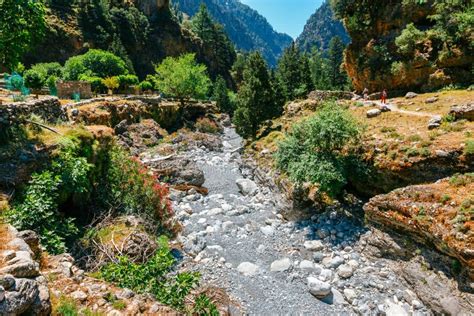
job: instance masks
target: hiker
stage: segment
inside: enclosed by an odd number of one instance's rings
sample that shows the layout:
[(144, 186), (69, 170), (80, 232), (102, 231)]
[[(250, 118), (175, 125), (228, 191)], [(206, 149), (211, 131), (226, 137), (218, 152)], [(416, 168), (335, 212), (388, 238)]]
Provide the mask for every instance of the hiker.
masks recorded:
[(363, 97), (366, 102), (368, 100), (368, 96), (369, 90), (368, 91), (367, 86), (363, 91)]
[(381, 97), (381, 102), (384, 104), (388, 103), (387, 102), (387, 92), (385, 88), (382, 92)]

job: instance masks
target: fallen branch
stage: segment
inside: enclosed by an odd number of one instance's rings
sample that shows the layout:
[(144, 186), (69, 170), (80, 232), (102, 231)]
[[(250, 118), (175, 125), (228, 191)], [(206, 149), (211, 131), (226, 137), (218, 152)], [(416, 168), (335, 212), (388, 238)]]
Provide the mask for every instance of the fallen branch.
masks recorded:
[(50, 127), (40, 123), (28, 120), (24, 120), (28, 123), (36, 125), (48, 130), (59, 135), (63, 135), (61, 133), (54, 129)]

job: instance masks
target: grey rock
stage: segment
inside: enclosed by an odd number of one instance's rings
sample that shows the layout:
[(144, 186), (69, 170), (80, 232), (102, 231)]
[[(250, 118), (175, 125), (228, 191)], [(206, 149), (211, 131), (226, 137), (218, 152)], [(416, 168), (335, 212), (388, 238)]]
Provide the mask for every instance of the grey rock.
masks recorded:
[(318, 263), (322, 261), (324, 257), (324, 253), (320, 252), (315, 252), (313, 255), (313, 260)]
[(24, 313), (31, 307), (39, 293), (38, 284), (34, 280), (21, 278), (23, 279), (17, 279), (15, 291), (10, 291), (6, 292), (4, 300), (0, 304), (0, 315), (19, 315)]
[(82, 302), (86, 300), (88, 296), (87, 295), (85, 292), (78, 290), (75, 291), (71, 293), (71, 298), (73, 298), (75, 300)]
[(428, 125), (428, 129), (432, 130), (440, 127), (442, 122), (442, 117), (440, 116), (435, 116), (429, 120)]
[(425, 103), (426, 103), (428, 104), (437, 102), (439, 100), (438, 97), (431, 97), (427, 99), (426, 98)]
[(343, 293), (347, 300), (348, 301), (351, 303), (357, 298), (357, 294), (355, 290), (354, 289), (346, 288), (348, 289), (344, 289)]
[(259, 271), (259, 266), (249, 262), (243, 262), (237, 267), (237, 271), (246, 276), (252, 276), (258, 273)]
[(382, 112), (381, 110), (377, 109), (372, 109), (368, 111), (367, 112), (366, 114), (367, 118), (373, 118), (379, 116)]
[(14, 287), (16, 282), (14, 277), (10, 274), (0, 275), (0, 287), (1, 285), (4, 289), (8, 290)]
[(0, 274), (10, 274), (17, 278), (28, 278), (35, 277), (39, 275), (39, 267), (37, 263), (32, 261), (21, 261), (12, 265), (9, 265), (1, 269), (0, 270)]
[(408, 92), (405, 96), (406, 99), (412, 99), (418, 96), (418, 94), (413, 92)]
[(238, 187), (240, 192), (244, 195), (251, 195), (255, 194), (258, 189), (258, 188), (255, 182), (249, 179), (239, 179), (235, 181)]
[(455, 120), (460, 120), (464, 119), (470, 121), (474, 121), (474, 102), (463, 105), (457, 106), (452, 106), (449, 113), (450, 115), (454, 116)]
[(274, 230), (273, 227), (269, 226), (264, 226), (260, 228), (260, 231), (266, 236), (270, 236), (274, 234)]
[(272, 263), (270, 269), (270, 271), (275, 272), (281, 272), (286, 271), (290, 269), (292, 265), (292, 261), (288, 258), (282, 258), (284, 259), (277, 260)]
[(347, 264), (343, 264), (338, 267), (337, 273), (340, 277), (345, 279), (350, 278), (353, 274), (354, 271), (353, 270), (352, 266), (351, 266)]
[(319, 251), (325, 248), (324, 247), (324, 246), (320, 240), (310, 240), (304, 242), (304, 246), (307, 250), (314, 251)]
[(310, 272), (314, 270), (315, 268), (315, 267), (314, 263), (308, 260), (302, 260), (299, 265), (299, 269), (306, 272)]
[(314, 277), (311, 276), (307, 278), (307, 284), (309, 288), (309, 292), (316, 297), (321, 299), (322, 298), (326, 297), (327, 295), (331, 293), (331, 288), (332, 288), (330, 284), (326, 282), (324, 282)]

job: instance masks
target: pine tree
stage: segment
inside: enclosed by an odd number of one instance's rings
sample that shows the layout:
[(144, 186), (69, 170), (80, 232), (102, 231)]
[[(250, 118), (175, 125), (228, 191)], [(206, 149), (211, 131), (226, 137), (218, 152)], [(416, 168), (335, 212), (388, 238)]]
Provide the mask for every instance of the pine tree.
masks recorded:
[(214, 23), (210, 14), (207, 9), (206, 4), (202, 3), (199, 10), (193, 18), (191, 22), (192, 30), (195, 34), (205, 42), (209, 41), (213, 37), (214, 29)]
[(243, 76), (243, 81), (237, 96), (237, 108), (234, 117), (234, 121), (238, 133), (245, 138), (251, 138), (255, 137), (261, 123), (266, 120), (270, 119), (277, 115), (281, 110), (280, 106), (275, 101), (275, 96), (266, 63), (259, 52), (255, 52), (250, 55), (247, 61)]
[(329, 68), (328, 61), (323, 55), (322, 51), (316, 47), (314, 47), (311, 54), (310, 61), (310, 68), (312, 80), (315, 89), (320, 90), (326, 90), (331, 89)]
[(342, 90), (347, 82), (347, 76), (345, 72), (341, 71), (341, 66), (343, 62), (343, 56), (345, 47), (341, 39), (337, 35), (330, 41), (329, 52), (329, 61), (330, 73), (331, 85), (333, 89), (338, 89)]
[(228, 94), (228, 91), (227, 86), (225, 80), (222, 76), (218, 76), (216, 81), (214, 85), (214, 89), (213, 98), (215, 100), (220, 111), (225, 113), (232, 114), (234, 109)]
[(306, 95), (314, 89), (314, 86), (313, 81), (311, 76), (310, 57), (308, 54), (304, 53), (303, 52), (300, 56), (300, 94), (296, 96), (299, 97), (306, 97)]
[(287, 101), (295, 99), (296, 95), (301, 86), (301, 78), (300, 57), (299, 52), (294, 42), (292, 45), (285, 50), (278, 64), (277, 72), (277, 76), (280, 81), (280, 84), (283, 89), (283, 93)]

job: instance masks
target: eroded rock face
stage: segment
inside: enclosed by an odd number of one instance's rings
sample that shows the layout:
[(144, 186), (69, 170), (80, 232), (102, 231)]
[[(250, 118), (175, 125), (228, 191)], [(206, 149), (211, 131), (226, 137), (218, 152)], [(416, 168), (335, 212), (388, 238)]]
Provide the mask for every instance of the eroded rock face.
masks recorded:
[(374, 197), (364, 206), (366, 217), (370, 222), (380, 225), (385, 228), (407, 233), (413, 239), (423, 244), (434, 244), (439, 251), (460, 261), (470, 275), (474, 278), (474, 238), (472, 210), (474, 206), (474, 201), (470, 195), (474, 190), (474, 178), (469, 175), (461, 175), (448, 179), (431, 184), (414, 186), (398, 189), (387, 194)]
[(119, 139), (119, 144), (131, 151), (132, 155), (136, 155), (150, 147), (158, 145), (162, 139), (168, 135), (167, 131), (165, 130), (157, 123), (152, 119), (146, 119), (138, 123), (129, 125), (125, 119), (115, 127), (115, 132)]
[(176, 156), (172, 156), (162, 160), (152, 160), (145, 163), (149, 168), (163, 179), (168, 181), (171, 185), (190, 185), (199, 187), (203, 185), (205, 181), (204, 174), (199, 168), (196, 163), (187, 158)]

